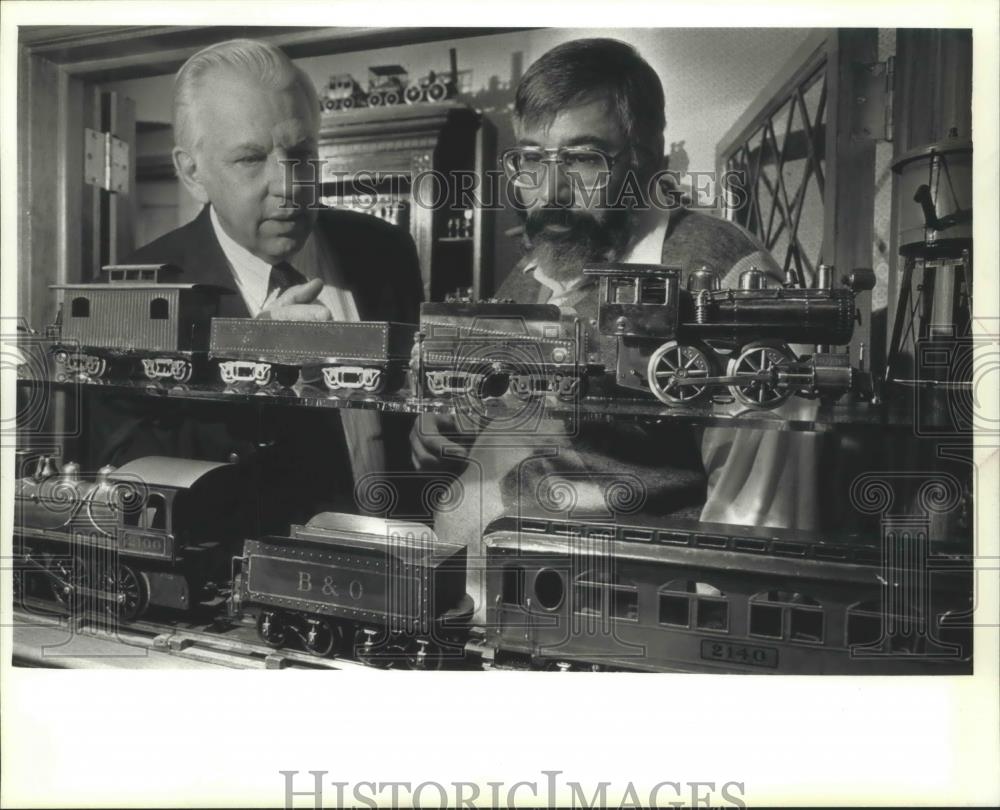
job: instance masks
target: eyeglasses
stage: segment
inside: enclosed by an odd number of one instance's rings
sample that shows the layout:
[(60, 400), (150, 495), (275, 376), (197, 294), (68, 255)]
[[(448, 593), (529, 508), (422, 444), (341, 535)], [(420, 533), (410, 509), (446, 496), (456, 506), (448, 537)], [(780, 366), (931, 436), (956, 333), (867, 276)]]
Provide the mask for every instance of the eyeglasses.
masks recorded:
[(627, 151), (627, 147), (613, 155), (595, 147), (575, 147), (544, 148), (536, 147), (515, 147), (502, 152), (501, 164), (511, 182), (518, 188), (538, 189), (542, 170), (548, 164), (561, 164), (565, 172), (587, 189), (599, 189), (607, 186), (615, 162)]

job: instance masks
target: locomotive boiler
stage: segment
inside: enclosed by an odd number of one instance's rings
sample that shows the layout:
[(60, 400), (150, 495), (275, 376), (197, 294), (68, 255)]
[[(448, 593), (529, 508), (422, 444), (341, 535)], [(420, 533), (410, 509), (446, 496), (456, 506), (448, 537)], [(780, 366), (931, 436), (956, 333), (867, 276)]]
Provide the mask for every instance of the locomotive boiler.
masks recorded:
[[(775, 408), (792, 395), (835, 399), (848, 391), (865, 390), (865, 375), (851, 366), (849, 354), (830, 352), (829, 348), (850, 343), (856, 316), (855, 294), (874, 287), (875, 279), (872, 270), (856, 270), (845, 279), (845, 287), (800, 288), (791, 279), (782, 287), (768, 287), (766, 274), (753, 267), (740, 276), (739, 289), (721, 289), (718, 275), (706, 267), (690, 274), (686, 290), (680, 287), (681, 270), (660, 265), (607, 264), (585, 268), (584, 273), (599, 280), (598, 325), (601, 359), (609, 374), (613, 368), (618, 387), (649, 392), (666, 405), (685, 405), (726, 390), (745, 407), (761, 409)], [(800, 357), (788, 344), (816, 344), (814, 353)], [(833, 268), (826, 268), (821, 275), (829, 277)]]

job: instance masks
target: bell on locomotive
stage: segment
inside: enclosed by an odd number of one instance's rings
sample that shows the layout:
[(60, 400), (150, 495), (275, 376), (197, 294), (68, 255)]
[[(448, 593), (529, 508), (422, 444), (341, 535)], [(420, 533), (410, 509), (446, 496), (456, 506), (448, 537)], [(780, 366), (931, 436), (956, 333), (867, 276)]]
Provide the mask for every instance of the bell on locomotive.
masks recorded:
[[(738, 289), (723, 288), (718, 273), (705, 266), (688, 273), (685, 286), (681, 284), (683, 269), (658, 265), (606, 264), (587, 267), (584, 274), (599, 277), (598, 327), (602, 358), (621, 388), (651, 393), (667, 406), (685, 406), (725, 394), (747, 408), (773, 409), (793, 395), (836, 399), (851, 390), (864, 396), (871, 390), (867, 374), (851, 365), (849, 353), (832, 349), (850, 344), (856, 317), (855, 294), (874, 288), (875, 274), (869, 269), (856, 270), (843, 279), (843, 287), (833, 288), (833, 267), (821, 265), (817, 288), (803, 288), (792, 278), (775, 287), (766, 273), (753, 266), (740, 275)], [(813, 354), (798, 354), (789, 344), (813, 344)]]

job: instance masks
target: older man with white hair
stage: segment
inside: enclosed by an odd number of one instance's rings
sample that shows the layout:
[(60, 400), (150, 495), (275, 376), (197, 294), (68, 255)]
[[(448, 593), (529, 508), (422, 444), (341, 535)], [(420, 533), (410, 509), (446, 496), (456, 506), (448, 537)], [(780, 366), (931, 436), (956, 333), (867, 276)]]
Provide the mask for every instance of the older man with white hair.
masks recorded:
[[(296, 320), (371, 320), (416, 322), (422, 289), (415, 248), (407, 233), (372, 216), (314, 205), (313, 164), (318, 154), (319, 107), (312, 81), (277, 48), (263, 41), (233, 40), (208, 47), (189, 58), (175, 78), (173, 160), (179, 179), (204, 208), (194, 220), (138, 250), (126, 263), (170, 263), (183, 269), (181, 281), (229, 287), (236, 294), (223, 296), (221, 315)], [(234, 408), (174, 401), (151, 407), (147, 401), (141, 415), (101, 422), (94, 445), (103, 449), (100, 461), (120, 462), (149, 453), (214, 458), (273, 444), (277, 460), (266, 465), (279, 487), (303, 505), (297, 516), (304, 516), (316, 501), (351, 509), (352, 482), (406, 459), (405, 425), (380, 419), (373, 412), (271, 408)], [(383, 432), (397, 430), (398, 438)]]

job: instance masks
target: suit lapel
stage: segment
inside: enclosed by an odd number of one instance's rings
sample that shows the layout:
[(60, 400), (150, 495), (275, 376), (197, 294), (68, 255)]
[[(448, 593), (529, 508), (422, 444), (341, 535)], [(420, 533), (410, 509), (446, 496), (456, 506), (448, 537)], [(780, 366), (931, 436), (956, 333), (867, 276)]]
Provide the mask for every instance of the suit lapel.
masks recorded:
[(183, 282), (215, 285), (230, 290), (231, 294), (221, 296), (219, 314), (223, 317), (249, 317), (249, 313), (224, 253), (217, 239), (210, 219), (209, 206), (206, 205), (198, 216), (187, 228), (185, 250), (186, 260), (183, 264)]

